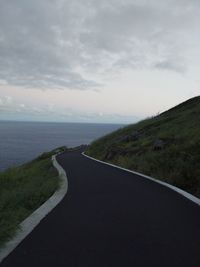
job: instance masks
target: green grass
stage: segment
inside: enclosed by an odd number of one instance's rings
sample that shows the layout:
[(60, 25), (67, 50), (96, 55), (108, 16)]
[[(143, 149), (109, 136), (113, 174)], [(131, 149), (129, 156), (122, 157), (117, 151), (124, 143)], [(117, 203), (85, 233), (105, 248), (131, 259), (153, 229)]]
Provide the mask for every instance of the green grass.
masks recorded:
[[(93, 142), (87, 150), (87, 154), (96, 158), (113, 163), (126, 168), (141, 172), (179, 187), (199, 197), (200, 195), (200, 97), (195, 97), (159, 115), (142, 121), (133, 125), (128, 126), (112, 133)], [(159, 150), (154, 150), (154, 144), (156, 140), (161, 140), (166, 143), (163, 148)], [(138, 140), (123, 140), (123, 137), (136, 133), (140, 133)]]
[(18, 167), (12, 168), (0, 173), (0, 248), (7, 241), (14, 236), (21, 222), (40, 206), (58, 189), (59, 185), (59, 181), (58, 174), (56, 170), (53, 166), (51, 160), (51, 156), (59, 150), (64, 150), (64, 146), (62, 148), (43, 154), (31, 162)]

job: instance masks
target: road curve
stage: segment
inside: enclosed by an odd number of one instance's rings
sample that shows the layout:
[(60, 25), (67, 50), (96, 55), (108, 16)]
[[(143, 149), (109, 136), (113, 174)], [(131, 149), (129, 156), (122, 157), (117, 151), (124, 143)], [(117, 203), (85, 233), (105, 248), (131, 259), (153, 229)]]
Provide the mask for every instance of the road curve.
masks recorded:
[(25, 267), (130, 267), (144, 266), (163, 267), (200, 267), (200, 207), (173, 191), (161, 185), (145, 179), (139, 176), (94, 161), (82, 156), (79, 150), (75, 152), (67, 152), (58, 156), (57, 159), (66, 171), (69, 185), (66, 197), (1, 264), (0, 267), (12, 267), (16, 266)]

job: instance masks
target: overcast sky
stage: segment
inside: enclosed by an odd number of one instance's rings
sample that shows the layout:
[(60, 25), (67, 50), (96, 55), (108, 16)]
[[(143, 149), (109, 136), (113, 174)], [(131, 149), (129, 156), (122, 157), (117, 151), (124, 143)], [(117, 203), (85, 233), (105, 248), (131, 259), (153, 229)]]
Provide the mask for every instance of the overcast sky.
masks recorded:
[(200, 0), (194, 0), (62, 0), (0, 0), (0, 119), (26, 120), (100, 122), (119, 122), (129, 123), (145, 117), (154, 115), (167, 109), (189, 98), (200, 94), (200, 80), (199, 76), (200, 62)]

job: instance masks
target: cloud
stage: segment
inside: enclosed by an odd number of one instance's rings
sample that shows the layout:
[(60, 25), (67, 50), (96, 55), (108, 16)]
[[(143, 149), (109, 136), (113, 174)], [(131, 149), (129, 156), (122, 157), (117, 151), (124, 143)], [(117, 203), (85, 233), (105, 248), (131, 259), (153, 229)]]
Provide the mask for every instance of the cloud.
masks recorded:
[(155, 68), (160, 69), (166, 70), (175, 71), (179, 73), (184, 73), (185, 71), (185, 66), (178, 61), (173, 60), (175, 61), (162, 60), (164, 61), (161, 61), (155, 64)]
[(74, 70), (79, 61), (80, 50), (80, 46), (74, 33), (75, 28), (73, 16), (73, 12), (69, 13), (65, 2), (65, 12), (62, 11), (62, 1), (57, 1), (53, 2), (49, 0), (29, 2), (21, 0), (17, 1), (8, 0), (8, 1), (0, 1), (0, 79), (11, 85), (36, 88), (57, 88), (86, 89), (96, 87), (98, 83), (85, 78)]
[(65, 107), (58, 107), (51, 103), (47, 103), (46, 106), (34, 105), (30, 105), (18, 102), (17, 100), (10, 97), (10, 96), (0, 97), (0, 119), (6, 120), (10, 120), (47, 121), (73, 122), (87, 122), (111, 123), (109, 122), (116, 123), (128, 123), (138, 121), (138, 117), (129, 115), (123, 115), (110, 113), (98, 112), (81, 110), (76, 110)]
[[(92, 62), (94, 54), (101, 67), (105, 61), (105, 57), (109, 58), (109, 62), (114, 69), (117, 67), (121, 68), (125, 67), (132, 68), (157, 68), (164, 69), (164, 64), (160, 64), (160, 62), (168, 62), (165, 66), (172, 71), (182, 71), (188, 67), (185, 63), (185, 54), (187, 54), (188, 44), (188, 40), (198, 36), (198, 31), (195, 31), (194, 26), (198, 25), (196, 19), (200, 11), (194, 9), (197, 7), (190, 5), (180, 5), (179, 1), (173, 1), (173, 6), (171, 1), (158, 1), (126, 1), (108, 7), (103, 5), (94, 13), (93, 17), (87, 18), (85, 22), (87, 30), (80, 38), (85, 45), (85, 50), (88, 54), (87, 61), (90, 54)], [(177, 65), (177, 57), (180, 61)]]
[(12, 105), (13, 102), (13, 98), (10, 96), (3, 96), (5, 97), (1, 97), (0, 100), (0, 105), (3, 106), (8, 106)]
[(199, 1), (175, 0), (165, 0), (160, 1), (154, 0), (104, 0), (100, 1), (94, 0), (76, 0), (72, 1), (62, 0), (37, 0), (33, 1), (19, 0), (1, 0), (0, 5), (0, 82), (18, 86), (45, 89), (94, 89), (101, 84), (94, 78), (94, 74), (100, 75), (111, 72), (128, 68), (133, 69), (147, 68), (182, 72), (187, 69), (189, 62), (190, 50), (199, 37), (200, 8)]

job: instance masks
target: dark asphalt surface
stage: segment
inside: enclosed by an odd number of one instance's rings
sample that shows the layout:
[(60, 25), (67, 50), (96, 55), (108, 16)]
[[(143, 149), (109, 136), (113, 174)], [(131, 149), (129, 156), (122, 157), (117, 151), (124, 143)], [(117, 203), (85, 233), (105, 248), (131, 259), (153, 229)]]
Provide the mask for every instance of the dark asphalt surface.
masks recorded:
[(77, 152), (69, 152), (59, 156), (58, 161), (66, 169), (69, 185), (68, 192), (65, 198), (2, 263), (0, 267), (73, 267), (111, 267), (158, 266), (175, 267), (200, 267), (200, 207), (167, 188), (138, 176), (88, 159)]

